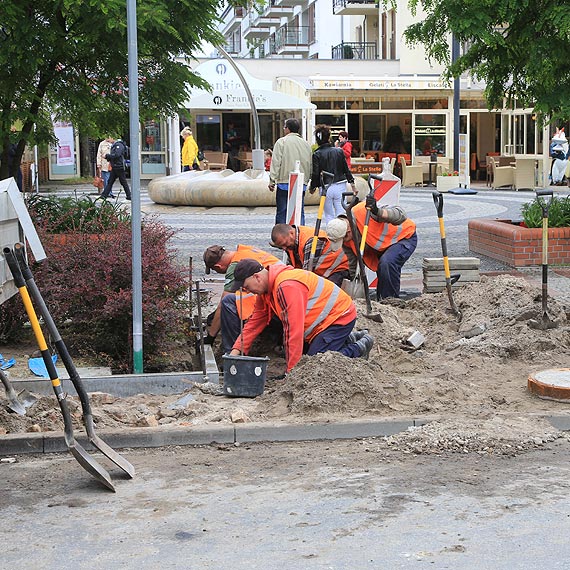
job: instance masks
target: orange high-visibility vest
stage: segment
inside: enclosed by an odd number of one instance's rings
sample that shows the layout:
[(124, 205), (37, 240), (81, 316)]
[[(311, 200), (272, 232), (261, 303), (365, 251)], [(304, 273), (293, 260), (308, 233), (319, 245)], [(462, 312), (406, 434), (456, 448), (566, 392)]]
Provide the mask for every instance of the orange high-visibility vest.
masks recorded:
[[(249, 258), (254, 259), (265, 267), (276, 263), (280, 263), (279, 259), (271, 254), (257, 248), (250, 246), (238, 244), (236, 252), (233, 257), (231, 263), (236, 263), (244, 259)], [(247, 320), (253, 312), (257, 296), (255, 294), (238, 291), (236, 294), (236, 305), (238, 314), (242, 320)]]
[(282, 270), (276, 277), (270, 297), (273, 312), (281, 319), (282, 317), (281, 310), (277, 301), (277, 289), (283, 281), (292, 279), (302, 283), (308, 287), (308, 301), (305, 314), (304, 329), (304, 339), (310, 343), (315, 336), (331, 325), (347, 312), (353, 306), (352, 299), (347, 294), (328, 280), (318, 276), (313, 273), (298, 269)]
[[(330, 243), (328, 240), (320, 256), (315, 258), (313, 272), (323, 277), (328, 278), (332, 273), (349, 269), (348, 259), (342, 249), (335, 251), (331, 251), (330, 247)], [(314, 238), (314, 230), (306, 226), (298, 226), (299, 234), (299, 240), (297, 248), (297, 254), (302, 264), (304, 260), (304, 253), (307, 242)], [(290, 250), (286, 250), (292, 266), (302, 268), (295, 260), (294, 252)], [(321, 230), (318, 235), (319, 238), (327, 238), (326, 233)]]
[[(363, 259), (365, 264), (373, 271), (377, 271), (379, 257), (387, 248), (401, 240), (410, 238), (416, 231), (416, 225), (412, 220), (406, 219), (402, 224), (398, 225), (391, 224), (387, 222), (379, 222), (370, 217)], [(361, 202), (352, 209), (352, 213), (359, 231), (361, 235), (365, 224), (366, 212), (365, 202)], [(356, 255), (357, 247), (352, 240), (349, 245)]]

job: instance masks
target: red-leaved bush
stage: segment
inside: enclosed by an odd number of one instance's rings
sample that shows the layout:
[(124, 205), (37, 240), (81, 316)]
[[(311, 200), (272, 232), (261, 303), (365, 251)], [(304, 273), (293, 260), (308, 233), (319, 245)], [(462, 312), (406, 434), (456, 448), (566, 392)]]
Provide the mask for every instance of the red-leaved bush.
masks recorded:
[[(95, 353), (108, 362), (117, 372), (129, 372), (132, 367), (132, 271), (131, 222), (122, 221), (100, 235), (72, 232), (61, 235), (51, 234), (43, 226), (37, 229), (47, 254), (47, 260), (31, 264), (35, 280), (68, 347), (81, 354)], [(172, 346), (184, 339), (184, 318), (187, 313), (187, 279), (169, 243), (176, 231), (153, 218), (145, 218), (142, 228), (142, 262), (143, 358), (145, 370), (154, 368), (162, 362)]]

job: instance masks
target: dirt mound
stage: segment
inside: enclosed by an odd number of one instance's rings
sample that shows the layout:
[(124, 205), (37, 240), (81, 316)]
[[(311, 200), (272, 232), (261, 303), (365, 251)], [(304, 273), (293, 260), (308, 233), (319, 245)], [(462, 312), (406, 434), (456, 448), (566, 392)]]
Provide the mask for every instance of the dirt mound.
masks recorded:
[[(498, 436), (506, 433), (506, 426), (479, 419), (517, 413), (518, 440), (532, 442), (534, 437), (544, 439), (544, 429), (526, 414), (539, 412), (564, 413), (568, 408), (564, 404), (539, 400), (526, 391), (526, 381), (531, 372), (548, 368), (568, 367), (570, 362), (570, 334), (565, 307), (549, 299), (549, 313), (560, 322), (557, 329), (542, 331), (528, 327), (529, 318), (540, 316), (540, 290), (515, 277), (501, 276), (494, 278), (483, 277), (480, 283), (466, 285), (454, 291), (454, 298), (463, 315), (461, 322), (450, 312), (446, 293), (425, 295), (407, 302), (393, 301), (373, 304), (373, 311), (383, 314), (382, 324), (365, 318), (365, 302), (357, 301), (359, 315), (357, 329), (367, 328), (376, 339), (369, 360), (345, 358), (336, 352), (304, 357), (283, 380), (268, 380), (264, 394), (255, 400), (226, 398), (203, 393), (195, 386), (190, 401), (181, 409), (172, 409), (172, 405), (180, 396), (141, 395), (123, 399), (104, 394), (92, 396), (94, 418), (98, 428), (128, 426), (193, 425), (239, 421), (338, 421), (349, 418), (439, 415), (445, 421), (402, 436), (402, 444), (410, 449), (440, 450), (463, 445), (461, 441), (474, 441), (470, 429), (482, 435), (475, 446), (465, 444), (468, 450), (497, 449)], [(55, 398), (41, 398), (24, 418), (8, 412), (4, 401), (0, 400), (0, 427), (9, 432), (62, 430), (62, 421)], [(425, 337), (425, 344), (411, 353), (403, 343), (416, 330)], [(283, 373), (283, 360), (276, 356), (270, 342), (267, 354), (272, 359), (273, 371)], [(76, 427), (80, 427), (81, 411), (76, 398), (69, 398)], [(456, 434), (446, 443), (444, 437), (432, 429)], [(416, 436), (425, 442), (419, 445)], [(464, 418), (476, 418), (468, 423)]]

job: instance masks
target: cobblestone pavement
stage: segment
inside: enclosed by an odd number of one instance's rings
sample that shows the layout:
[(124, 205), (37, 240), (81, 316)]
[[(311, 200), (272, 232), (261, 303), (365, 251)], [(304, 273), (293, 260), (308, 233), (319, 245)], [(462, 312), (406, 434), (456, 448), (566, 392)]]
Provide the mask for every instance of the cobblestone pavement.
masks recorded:
[[(246, 208), (242, 207), (219, 207), (213, 208), (159, 205), (151, 201), (146, 190), (147, 181), (141, 181), (141, 209), (145, 215), (158, 215), (164, 222), (179, 230), (174, 242), (182, 261), (186, 264), (189, 257), (193, 257), (194, 277), (201, 277), (204, 273), (202, 254), (205, 248), (214, 243), (230, 247), (243, 243), (279, 253), (268, 245), (270, 232), (274, 222), (275, 207)], [(534, 193), (529, 191), (491, 190), (482, 185), (476, 185), (477, 195), (444, 195), (444, 217), (449, 257), (473, 256), (468, 247), (467, 223), (470, 219), (484, 217), (493, 218), (520, 219), (520, 207), (533, 199)], [(400, 203), (418, 226), (418, 247), (403, 269), (403, 288), (421, 290), (421, 266), (424, 257), (441, 257), (441, 243), (437, 216), (430, 188), (407, 188), (402, 190)], [(570, 271), (566, 269), (552, 269), (549, 274), (549, 292), (570, 301)], [(92, 186), (84, 185), (68, 188), (52, 184), (41, 189), (66, 195), (75, 194), (89, 194), (95, 196)], [(493, 259), (478, 255), (481, 260), (481, 272), (513, 272), (513, 268)], [(540, 283), (540, 268), (529, 268), (517, 272), (535, 283)], [(306, 207), (306, 225), (314, 226), (317, 215), (317, 206)], [(558, 195), (568, 196), (568, 188), (552, 188)], [(122, 203), (122, 192), (117, 199)]]

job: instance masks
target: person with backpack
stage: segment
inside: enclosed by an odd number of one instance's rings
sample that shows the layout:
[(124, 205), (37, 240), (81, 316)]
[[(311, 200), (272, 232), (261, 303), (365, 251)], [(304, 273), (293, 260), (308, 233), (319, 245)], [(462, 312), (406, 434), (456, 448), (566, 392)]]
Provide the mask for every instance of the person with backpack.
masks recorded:
[(108, 180), (101, 195), (102, 198), (116, 198), (112, 193), (112, 188), (115, 181), (118, 178), (125, 192), (127, 200), (131, 201), (131, 192), (126, 177), (126, 165), (125, 161), (128, 156), (128, 148), (124, 142), (119, 137), (111, 146), (110, 153), (104, 156), (109, 163), (111, 170)]

